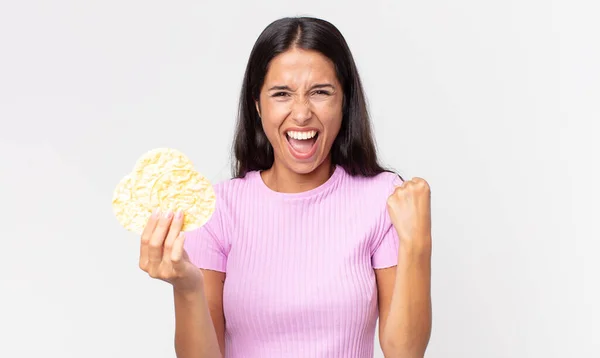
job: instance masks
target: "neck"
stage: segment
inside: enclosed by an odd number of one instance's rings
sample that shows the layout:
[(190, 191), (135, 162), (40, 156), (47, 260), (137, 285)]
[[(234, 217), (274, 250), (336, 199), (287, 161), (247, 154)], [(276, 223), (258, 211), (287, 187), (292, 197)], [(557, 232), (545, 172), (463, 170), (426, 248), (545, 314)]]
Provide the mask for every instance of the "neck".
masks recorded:
[(333, 169), (330, 158), (327, 158), (321, 165), (311, 172), (306, 174), (299, 174), (292, 171), (288, 168), (276, 161), (271, 168), (262, 172), (262, 178), (265, 184), (271, 189), (278, 192), (287, 193), (298, 193), (314, 189), (325, 183), (330, 178), (333, 173)]

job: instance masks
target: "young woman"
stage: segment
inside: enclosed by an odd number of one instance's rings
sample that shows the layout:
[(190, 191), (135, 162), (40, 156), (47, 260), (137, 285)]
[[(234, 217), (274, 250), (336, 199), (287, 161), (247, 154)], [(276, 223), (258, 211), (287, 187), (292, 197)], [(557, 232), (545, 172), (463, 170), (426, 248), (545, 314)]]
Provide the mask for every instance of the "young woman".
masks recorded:
[(260, 358), (311, 357), (352, 358), (373, 357), (375, 327), (378, 318), (380, 343), (386, 357), (423, 357), (431, 331), (430, 265), (431, 249), (430, 192), (425, 180), (417, 178), (407, 181), (380, 166), (372, 136), (362, 85), (351, 53), (341, 33), (331, 24), (322, 19), (304, 18), (283, 18), (270, 24), (259, 37), (251, 53), (243, 82), (234, 148), (235, 160), (234, 178), (215, 185), (217, 209), (205, 226), (184, 235), (180, 232), (183, 213), (154, 213), (141, 237), (140, 267), (152, 277), (172, 283), (176, 317), (175, 348), (179, 358), (205, 357)]

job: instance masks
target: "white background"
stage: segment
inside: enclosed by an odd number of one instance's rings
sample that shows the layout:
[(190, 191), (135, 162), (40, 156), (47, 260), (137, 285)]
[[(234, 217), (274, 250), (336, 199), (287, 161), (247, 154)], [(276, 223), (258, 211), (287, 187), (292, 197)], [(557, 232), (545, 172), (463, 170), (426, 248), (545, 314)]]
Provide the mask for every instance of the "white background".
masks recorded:
[(600, 63), (598, 5), (576, 1), (488, 1), (474, 0), (326, 2), (245, 1), (234, 2), (170, 1), (1, 1), (0, 5), (0, 198), (2, 206), (0, 232), (0, 357), (173, 357), (173, 305), (169, 286), (151, 279), (137, 268), (138, 238), (120, 227), (112, 214), (111, 199), (114, 187), (145, 151), (162, 146), (176, 147), (191, 158), (199, 171), (218, 182), (229, 177), (229, 151), (242, 75), (252, 45), (263, 28), (278, 17), (301, 14), (322, 17), (334, 23), (346, 37), (363, 77), (382, 158), (406, 177), (422, 176), (432, 185), (434, 237), (433, 270), (434, 328), (426, 357), (488, 358), (499, 357), (600, 357), (600, 265), (598, 140)]

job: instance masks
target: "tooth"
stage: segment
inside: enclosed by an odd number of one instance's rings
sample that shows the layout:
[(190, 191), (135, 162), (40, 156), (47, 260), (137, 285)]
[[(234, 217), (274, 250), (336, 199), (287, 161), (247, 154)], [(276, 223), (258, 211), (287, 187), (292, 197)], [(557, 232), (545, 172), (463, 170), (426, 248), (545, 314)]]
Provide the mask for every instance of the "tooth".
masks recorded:
[(310, 131), (301, 131), (303, 132), (295, 131), (288, 131), (287, 134), (289, 137), (298, 140), (304, 140), (311, 139), (315, 137), (317, 133), (314, 129)]

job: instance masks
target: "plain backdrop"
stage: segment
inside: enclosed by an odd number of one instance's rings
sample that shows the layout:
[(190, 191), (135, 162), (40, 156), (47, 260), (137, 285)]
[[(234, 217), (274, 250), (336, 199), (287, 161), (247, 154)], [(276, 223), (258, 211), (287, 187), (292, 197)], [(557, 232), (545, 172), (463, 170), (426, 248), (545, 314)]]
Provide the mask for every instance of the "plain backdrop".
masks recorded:
[[(308, 15), (330, 20), (342, 31), (352, 50), (365, 86), (382, 161), (408, 178), (419, 175), (431, 183), (433, 204), (433, 331), (426, 357), (488, 358), (503, 357), (600, 357), (600, 347), (599, 174), (600, 66), (598, 6), (591, 1), (508, 0), (398, 1), (240, 1), (234, 2), (174, 1), (0, 1), (0, 254), (0, 357), (29, 357), (173, 357), (174, 314), (170, 286), (150, 278), (137, 267), (139, 238), (117, 224), (110, 203), (115, 186), (145, 151), (166, 145), (187, 153), (199, 171), (215, 181), (229, 179), (230, 148), (242, 76), (251, 47), (264, 27), (281, 16)], [(384, 357), (377, 346), (376, 357)]]

